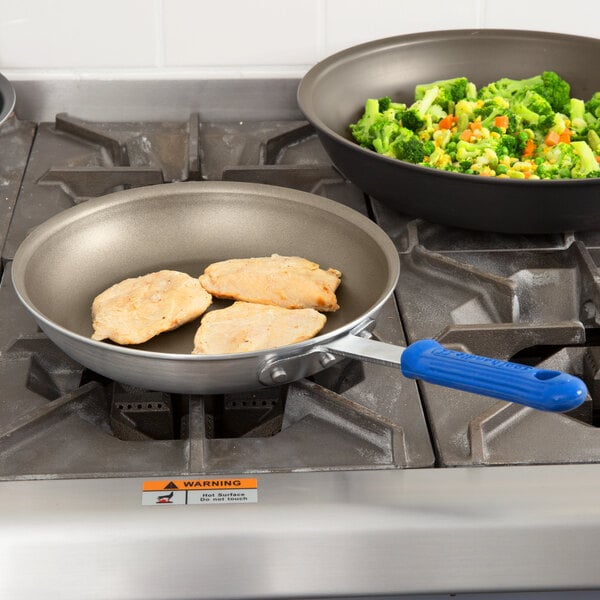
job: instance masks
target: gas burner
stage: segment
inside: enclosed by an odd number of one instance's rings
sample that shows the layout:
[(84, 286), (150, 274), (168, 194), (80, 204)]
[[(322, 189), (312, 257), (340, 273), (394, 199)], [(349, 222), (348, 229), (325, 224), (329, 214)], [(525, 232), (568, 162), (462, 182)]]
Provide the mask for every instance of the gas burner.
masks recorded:
[(388, 368), (345, 360), (309, 380), (256, 392), (210, 396), (166, 394), (122, 385), (88, 371), (67, 357), (41, 333), (18, 338), (2, 355), (0, 381), (5, 392), (0, 403), (0, 420), (4, 425), (0, 435), (0, 477), (7, 479), (27, 477), (69, 477), (142, 476), (190, 472), (203, 474), (389, 468), (431, 466), (431, 457), (414, 384), (402, 380), (399, 372), (390, 373)]
[[(311, 378), (288, 385), (242, 394), (207, 396), (165, 394), (115, 383), (70, 361), (40, 332), (18, 302), (8, 275), (0, 286), (0, 331), (4, 332), (4, 349), (0, 362), (9, 380), (0, 403), (0, 421), (7, 423), (7, 434), (0, 439), (7, 447), (0, 464), (0, 477), (93, 477), (256, 472), (321, 471), (431, 467), (435, 461), (416, 384), (389, 367), (345, 360)], [(203, 123), (193, 114), (187, 122), (155, 123), (114, 123), (90, 122), (59, 114), (55, 123), (39, 125), (5, 251), (9, 269), (14, 251), (29, 230), (59, 211), (115, 189), (197, 177), (259, 182), (286, 186), (327, 196), (366, 214), (372, 213), (368, 199), (333, 169), (309, 124), (299, 121), (271, 121)], [(376, 326), (372, 334), (384, 341), (401, 345), (406, 342), (396, 304), (391, 298), (379, 314), (383, 327)], [(66, 449), (54, 450), (65, 439), (71, 440), (71, 456), (65, 460)], [(10, 446), (17, 429), (30, 433), (19, 438), (19, 449)], [(35, 453), (39, 446), (50, 448), (51, 452)], [(28, 424), (29, 414), (35, 415), (35, 424)]]
[[(482, 355), (571, 373), (594, 382), (596, 375), (588, 366), (598, 340), (599, 322), (596, 307), (600, 306), (600, 282), (595, 261), (596, 253), (573, 235), (557, 236), (501, 236), (472, 234), (431, 225), (418, 220), (406, 222), (377, 205), (376, 210), (384, 227), (399, 241), (402, 276), (396, 294), (409, 341), (432, 336), (447, 347)], [(567, 414), (545, 413), (456, 391), (449, 393), (436, 386), (420, 384), (440, 465), (448, 466), (491, 464), (498, 465), (600, 462), (600, 446), (592, 409), (598, 401), (591, 397), (578, 409)], [(596, 387), (588, 385), (593, 397)]]

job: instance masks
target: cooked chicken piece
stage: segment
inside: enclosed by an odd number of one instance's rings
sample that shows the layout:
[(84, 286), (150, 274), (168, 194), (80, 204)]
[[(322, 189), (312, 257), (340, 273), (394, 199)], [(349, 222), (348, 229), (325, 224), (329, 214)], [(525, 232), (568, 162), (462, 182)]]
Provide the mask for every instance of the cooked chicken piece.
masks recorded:
[(203, 317), (199, 328), (195, 336), (193, 354), (226, 354), (240, 352), (256, 351), (288, 345), (311, 338), (325, 326), (326, 316), (313, 309), (290, 309), (273, 306), (238, 301), (227, 308), (210, 312)]
[(138, 277), (127, 279), (110, 287), (95, 298), (92, 307), (92, 314), (94, 333), (91, 339), (98, 340), (110, 339), (119, 344), (138, 344), (146, 341), (162, 332), (171, 330), (202, 315), (212, 302), (212, 297), (200, 284), (198, 280), (182, 272), (167, 270), (163, 270)]
[(335, 311), (338, 307), (335, 291), (340, 284), (341, 272), (332, 268), (326, 271), (320, 268), (318, 264), (299, 257), (287, 257), (274, 254), (269, 257), (227, 260), (209, 265), (199, 279), (204, 288), (216, 297), (232, 299), (296, 309), (301, 308), (312, 308), (324, 312)]

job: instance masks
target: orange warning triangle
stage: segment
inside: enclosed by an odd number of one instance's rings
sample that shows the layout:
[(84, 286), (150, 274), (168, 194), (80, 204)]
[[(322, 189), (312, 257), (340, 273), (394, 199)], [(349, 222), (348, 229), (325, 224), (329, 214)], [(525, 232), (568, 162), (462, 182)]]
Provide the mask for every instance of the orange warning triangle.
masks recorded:
[(178, 487), (176, 483), (172, 481), (171, 481), (162, 489), (178, 489)]

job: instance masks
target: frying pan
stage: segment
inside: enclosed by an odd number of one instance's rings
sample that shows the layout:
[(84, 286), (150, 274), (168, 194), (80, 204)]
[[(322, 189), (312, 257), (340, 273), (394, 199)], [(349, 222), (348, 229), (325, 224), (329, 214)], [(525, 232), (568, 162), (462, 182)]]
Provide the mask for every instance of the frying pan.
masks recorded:
[(10, 116), (13, 112), (16, 101), (16, 96), (15, 91), (11, 83), (0, 73), (0, 125), (2, 125)]
[(340, 172), (364, 191), (401, 212), (437, 223), (477, 230), (525, 234), (548, 233), (595, 229), (600, 228), (600, 179), (570, 180), (530, 180), (500, 179), (446, 172), (403, 162), (361, 147), (351, 138), (348, 125), (358, 119), (363, 112), (366, 99), (387, 96), (410, 104), (414, 99), (414, 85), (464, 75), (479, 87), (502, 77), (527, 78), (547, 70), (554, 70), (570, 83), (572, 96), (587, 99), (600, 88), (600, 70), (593, 67), (600, 62), (600, 39), (550, 33), (491, 29), (439, 31), (400, 36), (375, 41), (349, 48), (321, 61), (306, 73), (298, 88), (298, 106), (316, 130), (325, 149)]
[[(83, 203), (56, 215), (30, 233), (18, 249), (13, 262), (12, 277), (17, 294), (44, 332), (67, 354), (90, 369), (118, 381), (149, 389), (177, 393), (219, 393), (258, 389), (266, 385), (281, 385), (317, 372), (346, 356), (400, 366), (405, 375), (550, 410), (568, 410), (584, 401), (587, 391), (582, 381), (570, 375), (449, 351), (431, 339), (413, 343), (407, 350), (360, 336), (393, 292), (399, 277), (399, 258), (391, 239), (374, 223), (357, 211), (313, 194), (273, 186), (219, 181), (163, 184), (118, 192)], [(162, 269), (176, 269), (197, 277), (209, 263), (226, 259), (275, 254), (304, 256), (327, 268), (333, 266), (344, 273), (338, 295), (339, 310), (329, 315), (326, 328), (312, 340), (266, 351), (218, 355), (191, 355), (197, 321), (137, 346), (127, 347), (91, 340), (91, 302), (96, 295), (119, 280)]]

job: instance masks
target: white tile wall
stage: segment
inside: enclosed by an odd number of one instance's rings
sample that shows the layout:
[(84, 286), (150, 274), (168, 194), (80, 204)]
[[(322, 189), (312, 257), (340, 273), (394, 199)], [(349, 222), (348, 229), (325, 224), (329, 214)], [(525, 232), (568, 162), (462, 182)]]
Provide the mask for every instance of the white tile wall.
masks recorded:
[(317, 61), (319, 57), (320, 43), (321, 1), (317, 0), (303, 0), (295, 2), (288, 0), (231, 0), (211, 3), (194, 0), (165, 0), (162, 8), (164, 63), (165, 67), (264, 66), (299, 65)]
[(198, 77), (301, 76), (313, 63), (338, 50), (365, 41), (398, 34), (441, 29), (492, 27), (544, 30), (600, 37), (600, 22), (596, 0), (571, 0), (567, 5), (561, 0), (428, 0), (425, 10), (420, 0), (103, 0), (99, 3), (76, 0), (0, 0), (0, 72), (13, 79), (46, 78), (50, 75), (69, 78)]
[(156, 61), (159, 33), (155, 24), (158, 2), (143, 0), (103, 0), (99, 2), (86, 2), (79, 0), (59, 0), (55, 1), (35, 0), (0, 0), (0, 69), (66, 70), (128, 67), (137, 68), (148, 68), (156, 66)]
[(421, 0), (327, 0), (323, 3), (325, 11), (325, 23), (324, 50), (327, 55), (355, 44), (375, 39), (414, 32), (447, 29), (475, 28), (481, 26), (481, 0), (427, 0), (426, 9), (421, 8), (425, 3)]
[(596, 0), (571, 0), (567, 2), (552, 0), (503, 0), (499, 2), (484, 0), (482, 4), (482, 21), (488, 27), (519, 29), (541, 30), (600, 38), (600, 6)]

